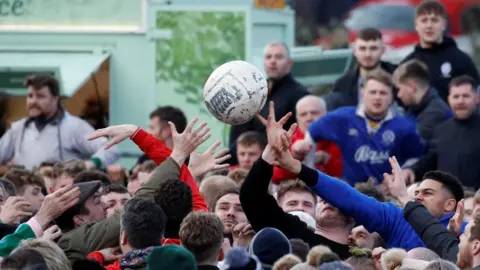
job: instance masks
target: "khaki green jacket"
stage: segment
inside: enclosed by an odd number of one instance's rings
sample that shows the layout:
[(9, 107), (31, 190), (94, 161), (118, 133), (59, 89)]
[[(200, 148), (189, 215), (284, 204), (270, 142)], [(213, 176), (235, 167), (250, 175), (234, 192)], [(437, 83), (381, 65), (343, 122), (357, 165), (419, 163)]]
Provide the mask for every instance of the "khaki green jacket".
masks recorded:
[[(111, 247), (119, 246), (120, 230), (120, 219), (124, 209), (121, 209), (112, 216), (107, 218), (102, 221), (98, 222), (89, 223), (63, 234), (57, 243), (64, 252), (71, 263), (76, 260), (85, 258), (89, 253)], [(148, 200), (153, 202), (155, 191), (162, 183), (170, 179), (179, 179), (180, 166), (172, 159), (168, 158), (155, 170), (149, 181), (145, 183), (141, 189), (137, 191), (134, 197), (138, 199)]]

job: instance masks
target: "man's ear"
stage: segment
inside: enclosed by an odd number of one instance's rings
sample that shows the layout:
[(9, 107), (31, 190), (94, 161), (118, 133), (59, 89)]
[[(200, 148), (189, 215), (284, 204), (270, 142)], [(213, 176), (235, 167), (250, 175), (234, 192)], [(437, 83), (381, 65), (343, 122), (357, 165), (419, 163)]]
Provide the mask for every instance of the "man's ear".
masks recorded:
[(127, 244), (127, 237), (125, 232), (123, 231), (121, 232), (120, 241), (120, 245), (123, 246)]
[(456, 211), (456, 207), (457, 201), (455, 199), (451, 198), (452, 199), (449, 199), (445, 202), (444, 207), (444, 211), (447, 212), (454, 212)]
[(75, 215), (73, 218), (74, 223), (76, 227), (82, 226), (82, 225), (86, 223), (85, 220), (82, 215)]

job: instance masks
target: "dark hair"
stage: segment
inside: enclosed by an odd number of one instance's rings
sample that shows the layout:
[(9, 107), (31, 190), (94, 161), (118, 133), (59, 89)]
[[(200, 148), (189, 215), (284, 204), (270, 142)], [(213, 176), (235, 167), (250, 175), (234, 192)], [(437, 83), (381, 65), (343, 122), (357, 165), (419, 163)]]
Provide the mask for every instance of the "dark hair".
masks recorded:
[(294, 191), (310, 193), (313, 198), (315, 204), (316, 202), (317, 195), (310, 189), (308, 187), (303, 181), (289, 180), (287, 181), (283, 181), (278, 185), (277, 190), (277, 201), (280, 201), (287, 192)]
[(217, 196), (216, 196), (212, 202), (211, 209), (212, 212), (214, 212), (217, 204), (218, 200), (225, 196), (225, 195), (232, 194), (240, 195), (240, 192), (238, 188), (227, 188), (227, 189), (220, 191)]
[(470, 226), (470, 231), (471, 235), (470, 236), (469, 241), (476, 240), (480, 240), (480, 214), (476, 214), (473, 218), (473, 222), (474, 221), (471, 227)]
[(331, 252), (323, 254), (320, 258), (320, 265), (331, 262), (340, 261), (340, 260), (339, 256), (335, 253)]
[(152, 112), (150, 114), (150, 119), (152, 119), (156, 117), (158, 117), (161, 123), (165, 123), (172, 122), (175, 126), (178, 132), (181, 133), (184, 131), (187, 125), (187, 119), (184, 113), (181, 109), (171, 106), (161, 106), (156, 109)]
[(104, 185), (108, 185), (111, 184), (111, 180), (107, 174), (99, 170), (87, 170), (89, 171), (84, 171), (76, 175), (75, 180), (74, 178), (74, 183), (83, 183), (92, 181), (97, 180), (101, 181)]
[(6, 179), (2, 178), (0, 178), (0, 182), (3, 186), (5, 190), (8, 194), (8, 196), (15, 196), (16, 194), (16, 189), (14, 184), (10, 181)]
[(156, 203), (160, 206), (168, 217), (165, 232), (172, 234), (177, 234), (179, 230), (182, 221), (193, 209), (192, 192), (189, 186), (185, 183), (177, 179), (169, 179), (161, 184), (155, 192), (154, 198)]
[(447, 189), (454, 197), (457, 203), (458, 202), (464, 198), (464, 194), (463, 187), (460, 181), (453, 175), (449, 173), (437, 170), (435, 171), (430, 171), (426, 173), (425, 174), (422, 179), (422, 181), (428, 179), (436, 181), (442, 184), (443, 188)]
[(373, 182), (369, 181), (367, 182), (359, 183), (355, 184), (355, 189), (367, 196), (372, 197), (378, 201), (380, 202), (384, 202), (387, 200), (386, 199), (383, 193), (377, 188)]
[(361, 86), (364, 87), (368, 81), (373, 80), (377, 81), (391, 88), (393, 88), (393, 83), (391, 74), (388, 73), (382, 70), (378, 70), (374, 71), (368, 72), (363, 81)]
[(432, 14), (439, 15), (446, 19), (447, 17), (446, 11), (444, 5), (438, 1), (434, 0), (426, 0), (419, 4), (416, 8), (415, 13), (415, 17), (416, 17), (427, 14)]
[(85, 161), (78, 159), (72, 159), (68, 160), (56, 163), (53, 167), (53, 177), (56, 178), (62, 175), (62, 174), (66, 174), (71, 177), (74, 178), (79, 174), (82, 172), (87, 170), (87, 165), (86, 167)]
[(308, 243), (307, 243), (301, 239), (295, 238), (290, 240), (289, 239), (292, 250), (292, 254), (293, 254), (299, 257), (302, 261), (306, 261), (309, 250), (310, 249)]
[(257, 144), (263, 149), (265, 148), (267, 143), (266, 142), (264, 136), (262, 136), (259, 132), (255, 131), (249, 131), (242, 133), (237, 139), (236, 144), (239, 145), (246, 146), (248, 147)]
[(73, 219), (75, 215), (87, 215), (91, 212), (86, 208), (85, 203), (79, 203), (68, 209), (61, 215), (57, 218), (55, 220), (55, 224), (65, 233), (74, 229), (75, 229), (75, 223)]
[(466, 85), (466, 84), (471, 86), (473, 91), (476, 92), (476, 91), (478, 84), (476, 80), (471, 77), (467, 75), (462, 75), (452, 79), (449, 84), (449, 89), (453, 88), (451, 87), (456, 87), (464, 85)]
[(125, 232), (128, 243), (135, 249), (141, 249), (153, 246), (157, 246), (161, 244), (167, 221), (167, 217), (161, 207), (153, 202), (132, 198), (124, 207), (124, 212), (121, 219), (121, 227), (123, 232)]
[(359, 31), (356, 38), (359, 39), (363, 40), (368, 41), (382, 40), (382, 33), (376, 28), (364, 28)]
[(75, 260), (72, 265), (72, 270), (82, 270), (86, 269), (93, 270), (105, 270), (105, 268), (98, 262), (92, 259), (77, 259), (79, 260)]
[(124, 194), (129, 193), (127, 188), (121, 185), (117, 184), (112, 184), (105, 186), (102, 192), (102, 195), (105, 195), (111, 193), (115, 193)]
[(25, 80), (24, 84), (27, 88), (31, 86), (32, 87), (37, 90), (38, 90), (44, 87), (47, 87), (52, 95), (53, 96), (59, 96), (60, 94), (60, 88), (58, 80), (52, 76), (51, 75), (42, 73), (43, 74), (35, 74), (28, 76)]
[(45, 260), (40, 252), (34, 249), (30, 248), (19, 248), (3, 260), (0, 265), (0, 269), (15, 269), (22, 270), (39, 269), (37, 270), (43, 269), (47, 270), (48, 268)]
[(157, 167), (157, 165), (154, 161), (150, 160), (148, 160), (144, 162), (140, 165), (138, 172), (150, 173), (154, 171)]
[(395, 72), (395, 73), (399, 74), (397, 78), (398, 82), (403, 83), (409, 80), (413, 80), (419, 84), (423, 87), (427, 87), (429, 83), (429, 72), (428, 68), (425, 63), (417, 59), (413, 59), (406, 62), (400, 65)]
[(179, 233), (180, 240), (183, 246), (193, 254), (198, 264), (204, 263), (205, 262), (213, 257), (217, 257), (220, 252), (224, 238), (224, 226), (221, 220), (213, 213), (197, 212), (192, 212), (186, 216), (181, 225)]

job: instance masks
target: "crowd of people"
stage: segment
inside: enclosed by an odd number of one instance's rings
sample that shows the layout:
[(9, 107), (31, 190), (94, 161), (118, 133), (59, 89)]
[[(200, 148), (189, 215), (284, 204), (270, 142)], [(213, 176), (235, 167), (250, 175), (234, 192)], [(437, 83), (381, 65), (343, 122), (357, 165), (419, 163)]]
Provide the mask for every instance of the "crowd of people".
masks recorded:
[[(476, 136), (480, 135), (479, 94), (477, 90), (479, 76), (473, 61), (457, 47), (452, 39), (443, 35), (447, 22), (444, 8), (438, 1), (428, 0), (417, 6), (415, 23), (421, 42), (399, 67), (380, 61), (384, 49), (381, 33), (376, 29), (365, 29), (359, 32), (353, 51), (358, 65), (339, 79), (331, 93), (323, 97), (313, 96), (291, 76), (289, 49), (282, 43), (269, 43), (265, 49), (264, 62), (269, 81), (268, 103), (254, 119), (242, 125), (232, 126), (230, 149), (219, 149), (219, 141), (200, 154), (196, 149), (211, 137), (208, 124), (196, 118), (189, 121), (181, 109), (171, 106), (159, 107), (150, 114), (150, 126), (148, 130), (129, 124), (113, 126), (95, 130), (83, 120), (70, 114), (60, 105), (58, 80), (48, 75), (36, 74), (26, 79), (28, 117), (13, 123), (0, 140), (0, 221), (0, 269), (179, 269), (277, 269), (350, 269), (373, 270), (442, 269), (472, 269), (480, 267), (480, 190), (480, 168), (476, 165), (480, 152)], [(129, 171), (115, 163), (119, 157), (118, 143), (130, 139), (144, 154)]]

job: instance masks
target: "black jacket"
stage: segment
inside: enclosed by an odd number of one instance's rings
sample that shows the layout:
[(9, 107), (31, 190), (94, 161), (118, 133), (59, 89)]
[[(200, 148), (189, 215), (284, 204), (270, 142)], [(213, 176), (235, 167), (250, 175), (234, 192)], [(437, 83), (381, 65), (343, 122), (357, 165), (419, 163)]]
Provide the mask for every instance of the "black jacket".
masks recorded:
[(456, 263), (457, 259), (459, 240), (446, 229), (444, 224), (437, 219), (420, 203), (416, 201), (412, 201), (407, 203), (404, 209), (404, 216), (407, 221), (419, 236), (427, 247), (436, 253), (443, 259)]
[(452, 112), (450, 108), (446, 102), (440, 98), (436, 90), (437, 89), (430, 88), (426, 93), (419, 104), (411, 107), (407, 110), (407, 114), (415, 118), (417, 122), (417, 130), (422, 138), (427, 142), (429, 142), (432, 136), (434, 128), (439, 124), (447, 120), (453, 116)]
[[(328, 111), (336, 110), (341, 107), (348, 106), (358, 106), (359, 88), (359, 66), (346, 73), (336, 81), (333, 89), (331, 93), (323, 97), (326, 102)], [(387, 62), (382, 61), (380, 64), (383, 70), (389, 73), (393, 73), (397, 66)]]
[[(277, 120), (285, 115), (289, 112), (293, 112), (293, 115), (283, 127), (288, 130), (291, 125), (296, 122), (295, 113), (295, 107), (298, 100), (307, 95), (310, 94), (307, 89), (295, 80), (290, 73), (283, 78), (278, 81), (274, 82), (272, 87), (271, 92), (267, 98), (265, 105), (259, 114), (267, 119), (269, 107), (268, 103), (272, 100), (275, 104), (275, 114), (278, 118)], [(236, 140), (241, 134), (247, 131), (255, 131), (259, 132), (266, 137), (265, 132), (265, 127), (256, 117), (244, 124), (232, 126), (230, 132), (230, 153), (232, 157), (229, 164), (237, 164), (238, 162), (236, 156)]]
[(448, 86), (451, 79), (463, 75), (468, 75), (475, 79), (478, 83), (480, 79), (476, 66), (470, 56), (469, 56), (458, 48), (456, 43), (451, 37), (444, 37), (443, 42), (430, 48), (423, 48), (417, 45), (412, 53), (405, 58), (403, 62), (413, 59), (417, 59), (423, 61), (428, 67), (430, 75), (430, 85), (437, 89), (441, 98), (446, 101), (448, 96)]
[[(315, 233), (314, 231), (308, 228), (307, 224), (302, 221), (297, 217), (283, 211), (278, 204), (274, 197), (268, 193), (268, 189), (273, 173), (273, 167), (260, 157), (254, 164), (241, 187), (240, 196), (241, 204), (245, 214), (253, 229), (257, 232), (266, 227), (272, 227), (281, 231), (289, 239), (298, 238), (308, 243), (310, 247), (318, 245), (325, 245), (330, 247), (332, 251), (340, 256), (343, 260), (350, 256), (348, 246), (335, 242)], [(317, 175), (315, 170), (312, 177), (302, 177), (302, 180), (309, 184), (316, 182)]]
[(429, 149), (426, 155), (417, 162), (412, 168), (416, 175), (416, 179), (420, 179), (427, 172), (433, 170), (440, 170), (451, 173), (460, 179), (463, 185), (476, 189), (480, 188), (480, 166), (477, 165), (480, 158), (480, 115), (475, 113), (471, 117), (465, 120), (459, 120), (452, 118), (440, 124), (434, 129)]

